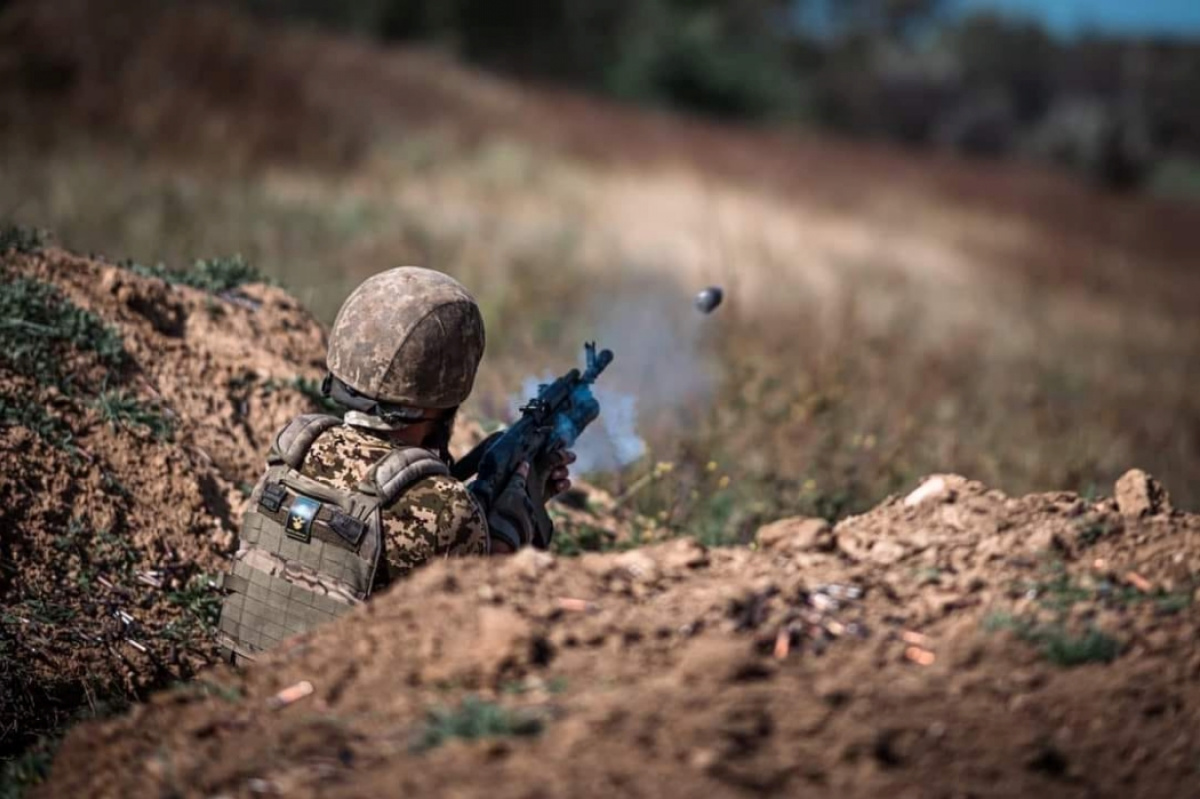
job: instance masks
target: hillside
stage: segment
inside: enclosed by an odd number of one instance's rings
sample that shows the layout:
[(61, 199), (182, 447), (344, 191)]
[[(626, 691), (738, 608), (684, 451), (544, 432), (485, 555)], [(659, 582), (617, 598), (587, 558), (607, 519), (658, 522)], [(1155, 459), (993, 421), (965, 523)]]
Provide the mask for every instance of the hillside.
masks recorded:
[[(264, 25), (206, 5), (17, 0), (0, 13), (0, 97), (13, 113), (2, 125), (0, 204), (27, 226), (48, 228), (74, 250), (175, 266), (240, 252), (326, 322), (350, 288), (369, 273), (407, 262), (438, 267), (459, 277), (479, 295), (493, 337), (474, 412), (500, 420), (524, 378), (572, 363), (582, 340), (600, 338), (619, 353), (611, 384), (639, 399), (650, 456), (633, 475), (601, 481), (617, 492), (663, 462), (674, 464), (679, 492), (643, 491), (631, 500), (646, 514), (669, 513), (680, 530), (715, 515), (743, 541), (761, 521), (792, 512), (829, 516), (862, 510), (928, 472), (952, 469), (1015, 493), (1053, 487), (1095, 493), (1137, 462), (1171, 482), (1181, 507), (1194, 507), (1200, 482), (1200, 406), (1187, 365), (1200, 360), (1200, 278), (1192, 268), (1200, 216), (1196, 206), (1100, 194), (1067, 179), (1027, 168), (968, 163), (792, 133), (749, 130), (648, 113), (479, 73), (437, 54)], [(712, 460), (729, 470), (730, 496), (713, 507), (689, 507)], [(690, 295), (711, 282), (727, 287), (726, 307), (702, 324), (690, 314)], [(19, 120), (40, 119), (36, 137)]]
[[(48, 249), (5, 255), (6, 293), (39, 285), (51, 302), (25, 305), (22, 319), (40, 325), (83, 314), (116, 337), (127, 360), (94, 383), (97, 338), (53, 337), (55, 362), (70, 366), (71, 381), (40, 381), (11, 358), (0, 376), (6, 412), (42, 414), (43, 425), (6, 426), (0, 488), (3, 505), (5, 696), (21, 700), (4, 712), (18, 724), (6, 747), (66, 716), (113, 712), (126, 699), (149, 699), (115, 720), (83, 724), (69, 734), (41, 796), (377, 795), (386, 790), (483, 795), (661, 793), (668, 789), (734, 795), (818, 787), (860, 797), (933, 783), (991, 795), (1176, 796), (1196, 779), (1199, 663), (1194, 653), (1200, 517), (1174, 512), (1162, 488), (1138, 471), (1121, 478), (1113, 501), (1060, 492), (1013, 498), (957, 476), (933, 476), (909, 495), (832, 526), (819, 519), (789, 519), (758, 530), (755, 548), (708, 548), (687, 539), (619, 553), (567, 557), (529, 552), (500, 562), (447, 562), (428, 568), (338, 624), (293, 641), (269, 659), (239, 673), (220, 668), (196, 674), (213, 655), (206, 634), (216, 596), (201, 576), (221, 568), (245, 482), (253, 478), (269, 430), (309, 404), (302, 379), (311, 377), (324, 334), (283, 291), (259, 284), (229, 285), (235, 269), (198, 268), (166, 279)], [(564, 521), (565, 535), (616, 519)], [(307, 681), (295, 700), (284, 707), (273, 695)]]
[[(260, 282), (241, 262), (206, 262), (178, 274), (84, 259), (28, 239), (12, 250), (13, 230), (0, 247), (0, 422), (0, 604), (3, 614), (0, 675), (0, 752), (15, 753), (77, 718), (112, 712), (213, 662), (215, 648), (207, 634), (219, 601), (209, 582), (231, 551), (245, 498), (260, 473), (271, 436), (296, 414), (316, 411), (316, 387), (323, 363), (325, 332), (286, 292)], [(595, 520), (587, 510), (563, 508), (561, 526), (620, 532), (615, 522)], [(478, 427), (465, 422), (459, 431), (456, 452), (478, 441)], [(598, 494), (589, 503), (604, 506)]]
[[(205, 5), (136, 0), (13, 0), (0, 6), (0, 210), (25, 227), (0, 227), (0, 760), (14, 789), (42, 779), (59, 736), (75, 721), (41, 795), (380, 795), (396, 790), (453, 795), (776, 794), (945, 795), (1179, 796), (1200, 776), (1200, 666), (1194, 646), (1200, 566), (1200, 397), (1195, 390), (1200, 351), (1200, 207), (1096, 192), (1059, 175), (645, 112), (470, 70), (443, 55), (273, 26)], [(605, 416), (626, 418), (647, 452), (622, 468), (597, 467), (556, 512), (561, 531), (553, 554), (435, 565), (359, 612), (242, 673), (212, 668), (213, 588), (272, 430), (315, 406), (327, 323), (349, 289), (370, 273), (412, 262), (456, 275), (480, 298), (489, 346), (458, 446), (505, 419), (525, 383), (572, 366), (585, 339), (615, 349)], [(696, 290), (721, 285), (727, 301), (709, 316), (692, 308)]]

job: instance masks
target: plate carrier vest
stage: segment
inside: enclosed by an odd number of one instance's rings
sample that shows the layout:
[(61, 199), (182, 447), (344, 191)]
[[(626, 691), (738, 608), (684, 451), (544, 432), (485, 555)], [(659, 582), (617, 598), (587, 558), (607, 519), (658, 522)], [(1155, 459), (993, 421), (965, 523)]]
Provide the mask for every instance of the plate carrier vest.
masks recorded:
[(426, 449), (414, 446), (395, 449), (372, 466), (365, 479), (352, 490), (340, 489), (305, 476), (298, 471), (317, 436), (343, 422), (334, 416), (314, 414), (297, 417), (278, 434), (268, 455), (268, 469), (252, 493), (242, 522), (239, 547), (230, 571), (223, 576), (224, 599), (218, 629), (218, 641), (229, 660), (250, 659), (287, 638), (342, 615), (364, 600), (374, 587), (383, 552), (381, 513), (412, 485), (429, 476), (450, 474), (447, 465)]

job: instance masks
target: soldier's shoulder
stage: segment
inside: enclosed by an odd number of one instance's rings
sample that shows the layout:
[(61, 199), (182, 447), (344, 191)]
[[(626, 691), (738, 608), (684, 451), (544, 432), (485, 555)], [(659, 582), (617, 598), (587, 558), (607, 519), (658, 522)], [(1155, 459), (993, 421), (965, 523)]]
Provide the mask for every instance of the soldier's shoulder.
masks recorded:
[(422, 510), (440, 515), (448, 513), (463, 513), (470, 514), (478, 512), (478, 506), (472, 494), (465, 484), (447, 475), (435, 475), (422, 479), (407, 490), (393, 503), (392, 510), (399, 510), (409, 508)]
[(383, 513), (383, 525), (388, 541), (389, 560), (400, 574), (432, 556), (487, 554), (488, 544), (486, 521), (474, 497), (465, 485), (449, 476), (437, 475), (422, 479), (407, 490)]
[(387, 442), (349, 425), (339, 425), (322, 432), (310, 446), (301, 469), (302, 473), (312, 477), (346, 487), (353, 487), (365, 477), (371, 466), (386, 455), (391, 449)]

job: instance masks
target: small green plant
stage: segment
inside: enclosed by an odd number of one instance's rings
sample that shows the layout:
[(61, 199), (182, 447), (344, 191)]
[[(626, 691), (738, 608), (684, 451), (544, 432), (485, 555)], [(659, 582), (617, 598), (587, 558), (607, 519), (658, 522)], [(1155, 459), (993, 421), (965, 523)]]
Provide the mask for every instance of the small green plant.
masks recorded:
[(41, 385), (56, 385), (65, 393), (72, 393), (77, 369), (67, 368), (65, 349), (94, 353), (101, 365), (111, 370), (121, 370), (130, 360), (119, 334), (93, 313), (75, 305), (52, 286), (29, 278), (4, 275), (0, 284), (0, 366), (7, 366), (19, 375), (32, 379)]
[(32, 788), (43, 783), (47, 779), (54, 755), (61, 741), (59, 736), (48, 736), (41, 739), (18, 756), (8, 760), (0, 761), (0, 799), (20, 799)]
[(12, 607), (17, 612), (10, 615), (14, 618), (18, 616), (27, 618), (38, 623), (52, 626), (66, 624), (73, 620), (76, 616), (76, 610), (59, 603), (38, 598), (28, 598)]
[(1120, 642), (1108, 635), (1094, 628), (1089, 628), (1079, 634), (1071, 634), (1063, 628), (1055, 626), (1041, 630), (1038, 636), (1043, 655), (1051, 662), (1064, 667), (1071, 667), (1092, 662), (1108, 663), (1116, 659), (1122, 649)]
[(499, 737), (526, 737), (540, 734), (544, 727), (544, 721), (541, 716), (530, 711), (510, 709), (496, 703), (483, 700), (475, 696), (466, 696), (457, 708), (440, 708), (430, 711), (425, 723), (415, 738), (411, 748), (419, 753), (435, 748), (453, 739), (474, 740)]
[(583, 524), (573, 525), (556, 522), (556, 531), (551, 543), (551, 549), (555, 554), (568, 557), (575, 557), (587, 552), (604, 552), (620, 550), (626, 548), (607, 531), (590, 525)]
[(1074, 633), (1068, 630), (1062, 622), (1050, 623), (1040, 623), (1031, 618), (1006, 614), (994, 614), (985, 619), (984, 626), (989, 631), (1011, 630), (1022, 640), (1037, 647), (1040, 653), (1050, 662), (1063, 667), (1072, 667), (1093, 662), (1109, 663), (1120, 655), (1123, 646), (1118, 640), (1091, 626), (1080, 633)]
[(1094, 519), (1082, 518), (1077, 524), (1077, 540), (1081, 548), (1086, 549), (1092, 547), (1104, 538), (1121, 531), (1121, 522), (1104, 519)]
[(192, 577), (184, 588), (167, 593), (168, 601), (184, 609), (183, 626), (174, 625), (175, 631), (184, 634), (190, 633), (193, 627), (197, 625), (206, 632), (213, 630), (218, 622), (221, 605), (221, 596), (212, 588), (212, 578), (208, 575), (200, 574)]
[(298, 375), (286, 380), (269, 379), (263, 384), (263, 388), (269, 393), (283, 389), (295, 390), (305, 396), (312, 404), (316, 410), (340, 417), (344, 415), (346, 409), (328, 397), (324, 395), (320, 381)]
[(269, 282), (259, 271), (240, 255), (197, 260), (187, 269), (171, 269), (162, 264), (147, 266), (128, 261), (121, 264), (126, 268), (140, 275), (161, 279), (169, 283), (188, 286), (214, 294), (226, 292), (248, 283)]
[(147, 429), (155, 439), (162, 441), (170, 440), (174, 432), (174, 421), (164, 414), (161, 408), (155, 404), (144, 403), (133, 394), (122, 390), (105, 390), (98, 395), (93, 404), (108, 423), (114, 428), (135, 426)]
[(38, 252), (46, 246), (50, 238), (48, 232), (34, 228), (29, 228), (7, 223), (0, 226), (0, 253), (14, 251), (21, 253), (31, 253)]
[(0, 427), (9, 426), (24, 427), (34, 432), (43, 440), (60, 449), (72, 450), (73, 434), (70, 428), (63, 420), (48, 413), (45, 407), (38, 401), (25, 398), (18, 398), (0, 394)]
[(231, 290), (247, 283), (265, 282), (264, 276), (239, 254), (231, 257), (196, 260), (189, 269), (182, 273), (180, 280), (184, 284), (213, 293), (219, 293)]

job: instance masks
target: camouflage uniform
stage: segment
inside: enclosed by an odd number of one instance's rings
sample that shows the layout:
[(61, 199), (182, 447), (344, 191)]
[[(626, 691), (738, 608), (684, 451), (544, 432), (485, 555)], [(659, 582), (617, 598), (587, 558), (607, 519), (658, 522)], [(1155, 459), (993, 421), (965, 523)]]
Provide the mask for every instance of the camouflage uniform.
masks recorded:
[[(225, 590), (218, 639), (230, 657), (251, 659), (285, 639), (342, 615), (388, 581), (403, 576), (434, 557), (491, 553), (488, 523), (468, 488), (451, 476), (444, 452), (456, 411), (470, 393), (485, 344), (482, 315), (466, 288), (446, 275), (417, 267), (402, 267), (371, 276), (351, 294), (341, 308), (330, 333), (324, 393), (347, 410), (344, 420), (319, 413), (294, 418), (273, 440), (266, 471), (253, 492), (242, 523), (238, 550), (222, 583)], [(498, 498), (492, 512), (512, 506), (504, 520), (524, 522), (529, 493), (522, 474)], [(418, 425), (423, 446), (397, 443), (418, 437), (404, 432)]]
[[(483, 515), (470, 492), (464, 484), (448, 476), (435, 475), (424, 479), (404, 492), (402, 496), (382, 513), (386, 569), (380, 569), (376, 583), (377, 587), (392, 579), (405, 576), (415, 568), (436, 557), (486, 555), (489, 551), (487, 528)], [(342, 424), (324, 432), (313, 443), (300, 469), (302, 474), (341, 489), (352, 490), (365, 478), (371, 466), (381, 460), (392, 448), (385, 438), (374, 435), (371, 431)]]

